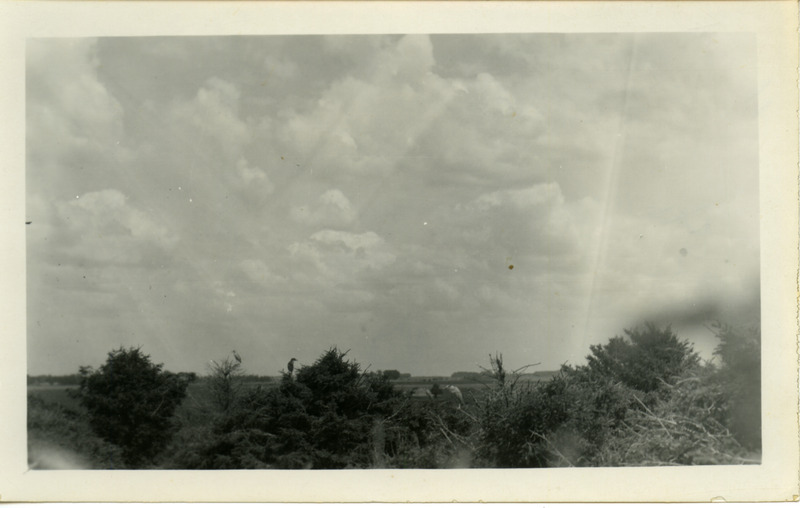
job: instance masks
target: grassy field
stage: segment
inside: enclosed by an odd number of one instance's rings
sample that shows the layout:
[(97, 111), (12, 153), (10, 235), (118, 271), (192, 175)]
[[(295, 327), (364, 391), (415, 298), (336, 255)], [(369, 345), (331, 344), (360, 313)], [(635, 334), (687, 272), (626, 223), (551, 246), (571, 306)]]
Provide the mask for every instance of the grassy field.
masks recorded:
[(28, 386), (28, 394), (36, 396), (46, 403), (51, 404), (57, 404), (62, 406), (67, 409), (74, 410), (79, 410), (80, 406), (77, 399), (70, 396), (70, 391), (77, 391), (78, 385), (69, 385), (65, 386), (59, 385), (54, 385), (50, 386)]
[[(28, 385), (28, 394), (36, 396), (48, 404), (57, 404), (69, 410), (77, 411), (81, 410), (78, 400), (71, 396), (69, 392), (78, 390), (78, 385)], [(208, 409), (213, 403), (207, 384), (201, 379), (189, 385), (186, 398), (180, 410), (183, 414), (200, 409)], [(452, 385), (458, 387), (464, 396), (468, 400), (487, 388), (491, 381), (488, 377), (486, 383), (456, 378), (437, 378), (436, 384), (441, 387)], [(403, 392), (408, 392), (418, 388), (431, 389), (434, 383), (423, 380), (428, 378), (412, 378), (394, 381), (397, 389)], [(556, 373), (555, 371), (546, 371), (539, 373), (529, 374), (521, 377), (520, 382), (529, 382), (546, 381), (552, 378)], [(278, 379), (271, 382), (248, 382), (242, 384), (242, 390), (248, 390), (260, 386), (266, 390), (277, 385)]]

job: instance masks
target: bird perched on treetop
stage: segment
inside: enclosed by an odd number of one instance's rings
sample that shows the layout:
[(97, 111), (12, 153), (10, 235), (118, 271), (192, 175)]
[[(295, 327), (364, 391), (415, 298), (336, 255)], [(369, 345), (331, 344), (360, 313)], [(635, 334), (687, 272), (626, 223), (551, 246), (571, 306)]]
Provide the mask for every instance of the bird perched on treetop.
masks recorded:
[(288, 363), (287, 366), (288, 371), (290, 375), (293, 373), (294, 367), (294, 362), (298, 361), (297, 360), (297, 359), (293, 357)]
[(242, 360), (239, 354), (234, 350), (232, 350), (233, 355), (235, 359), (238, 363), (242, 363)]

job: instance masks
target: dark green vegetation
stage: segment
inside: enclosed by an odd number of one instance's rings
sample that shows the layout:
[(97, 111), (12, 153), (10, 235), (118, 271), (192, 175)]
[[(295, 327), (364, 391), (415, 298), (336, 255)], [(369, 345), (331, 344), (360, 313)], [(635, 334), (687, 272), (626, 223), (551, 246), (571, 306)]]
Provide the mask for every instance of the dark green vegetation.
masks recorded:
[[(490, 366), (481, 373), (460, 373), (452, 378), (436, 378), (434, 383), (399, 375), (399, 371), (368, 372), (336, 348), (326, 351), (313, 363), (271, 380), (246, 375), (239, 361), (214, 362), (209, 375), (203, 378), (165, 372), (138, 349), (112, 350), (105, 365), (96, 370), (82, 369), (81, 384), (71, 400), (62, 389), (32, 386), (29, 396), (29, 448), (34, 467), (219, 469), (274, 468), (295, 469), (609, 466), (758, 463), (760, 454), (760, 333), (719, 327), (715, 363), (703, 363), (688, 342), (680, 340), (669, 328), (646, 325), (591, 348), (586, 366), (563, 366), (558, 372), (534, 375), (508, 371), (501, 355), (490, 356)], [(460, 387), (463, 403), (447, 387), (448, 383)], [(51, 454), (64, 458), (61, 462), (52, 460)]]
[(81, 382), (77, 396), (87, 411), (89, 425), (96, 435), (121, 448), (123, 461), (133, 467), (148, 463), (169, 441), (176, 428), (172, 418), (176, 409), (185, 398), (188, 381), (175, 374), (162, 371), (162, 366), (153, 364), (148, 357), (137, 348), (120, 348), (109, 353), (106, 363), (95, 371), (89, 367), (81, 367)]

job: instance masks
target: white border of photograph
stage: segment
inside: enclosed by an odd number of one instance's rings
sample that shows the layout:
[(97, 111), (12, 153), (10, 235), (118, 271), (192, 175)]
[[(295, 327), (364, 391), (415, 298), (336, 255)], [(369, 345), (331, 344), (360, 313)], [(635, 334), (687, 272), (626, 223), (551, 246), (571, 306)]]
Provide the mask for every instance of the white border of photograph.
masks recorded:
[[(798, 227), (797, 2), (606, 2), (330, 3), (183, 2), (47, 3), (6, 1), (0, 4), (0, 140), (2, 196), (0, 203), (0, 278), (3, 282), (3, 303), (0, 310), (5, 350), (0, 357), (0, 494), (2, 501), (156, 501), (175, 502), (230, 501), (317, 502), (414, 501), (579, 502), (748, 501), (792, 500), (798, 496), (798, 385), (797, 314)], [(518, 32), (752, 32), (758, 35), (759, 94), (762, 339), (762, 465), (509, 470), (234, 471), (31, 471), (27, 464), (26, 431), (25, 120), (25, 39), (31, 37), (357, 33), (512, 33)]]

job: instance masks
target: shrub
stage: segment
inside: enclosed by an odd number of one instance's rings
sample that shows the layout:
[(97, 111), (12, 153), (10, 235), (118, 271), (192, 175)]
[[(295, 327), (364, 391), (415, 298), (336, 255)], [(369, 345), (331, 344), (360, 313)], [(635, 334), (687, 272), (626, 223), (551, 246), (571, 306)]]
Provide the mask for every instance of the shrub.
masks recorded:
[[(482, 405), (479, 456), (486, 465), (504, 467), (600, 466), (625, 466), (691, 464), (741, 464), (754, 462), (733, 431), (738, 406), (754, 408), (744, 400), (757, 390), (752, 382), (755, 370), (753, 358), (756, 339), (747, 341), (729, 331), (720, 345), (726, 360), (718, 371), (713, 365), (702, 365), (688, 342), (678, 340), (668, 327), (662, 330), (648, 324), (644, 329), (627, 332), (630, 339), (612, 338), (607, 344), (592, 346), (588, 365), (580, 367), (562, 367), (558, 375), (549, 381), (528, 385), (518, 384), (518, 377), (504, 372), (501, 357), (493, 359), (493, 375), (497, 381)], [(740, 365), (735, 371), (729, 365)]]
[(397, 405), (393, 414), (379, 421), (384, 436), (379, 465), (383, 467), (408, 468), (463, 468), (472, 466), (475, 449), (475, 419), (472, 415), (448, 402), (427, 400), (414, 400), (409, 398)]
[(641, 411), (637, 406), (656, 402), (674, 389), (670, 383), (699, 366), (699, 358), (687, 341), (680, 341), (668, 326), (662, 329), (648, 323), (644, 328), (625, 330), (629, 338), (613, 337), (605, 344), (591, 346), (587, 365), (579, 367), (563, 366), (557, 376), (547, 381), (533, 384), (521, 384), (517, 372), (505, 372), (500, 354), (493, 358), (490, 374), (496, 382), (483, 403), (480, 419), (479, 458), (488, 465), (502, 467), (534, 467), (602, 465), (610, 443), (630, 430), (627, 426), (631, 417)]
[(244, 393), (232, 410), (216, 424), (214, 443), (206, 448), (201, 462), (215, 468), (242, 468), (255, 467), (336, 469), (352, 467), (369, 467), (376, 459), (376, 449), (382, 448), (376, 442), (380, 422), (401, 398), (389, 380), (381, 375), (363, 372), (357, 362), (345, 360), (345, 354), (333, 348), (323, 354), (313, 365), (302, 367), (296, 371), (296, 377), (284, 375), (279, 386), (268, 390), (257, 388)]
[(211, 361), (209, 366), (210, 374), (207, 380), (208, 385), (218, 409), (223, 412), (228, 411), (235, 402), (242, 390), (244, 373), (240, 362), (227, 358), (218, 362), (213, 360)]
[(688, 342), (679, 340), (669, 326), (662, 329), (650, 322), (643, 327), (625, 331), (628, 339), (618, 336), (610, 339), (607, 344), (589, 346), (592, 354), (587, 357), (589, 369), (592, 373), (619, 381), (634, 389), (649, 392), (656, 390), (663, 382), (667, 382), (699, 364), (699, 357)]
[(174, 374), (162, 370), (162, 365), (153, 364), (148, 357), (137, 348), (121, 348), (109, 352), (106, 363), (95, 371), (88, 367), (81, 367), (81, 382), (77, 396), (87, 411), (91, 428), (97, 435), (121, 448), (123, 461), (131, 467), (138, 467), (150, 461), (166, 445), (175, 429), (172, 419), (174, 412), (186, 395), (187, 381)]
[(651, 404), (647, 404), (634, 394), (635, 410), (630, 411), (624, 423), (598, 453), (593, 465), (610, 466), (622, 466), (740, 464), (753, 463), (747, 457), (747, 452), (737, 441), (724, 422), (728, 410), (729, 398), (724, 385), (720, 383), (714, 368), (708, 365), (696, 367), (679, 378)]
[(721, 362), (717, 377), (729, 396), (730, 405), (724, 421), (741, 444), (751, 449), (760, 449), (761, 443), (761, 338), (759, 329), (745, 330), (717, 324), (716, 331), (720, 342), (714, 352)]
[(512, 376), (511, 381), (493, 388), (482, 406), (479, 455), (486, 466), (503, 467), (527, 467), (576, 466), (589, 465), (605, 442), (626, 417), (630, 404), (631, 390), (620, 383), (591, 374), (588, 369), (564, 366), (554, 378), (546, 382), (518, 383), (517, 376)]

